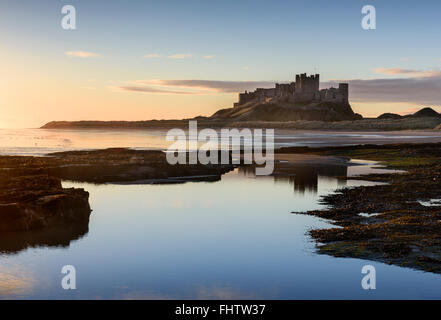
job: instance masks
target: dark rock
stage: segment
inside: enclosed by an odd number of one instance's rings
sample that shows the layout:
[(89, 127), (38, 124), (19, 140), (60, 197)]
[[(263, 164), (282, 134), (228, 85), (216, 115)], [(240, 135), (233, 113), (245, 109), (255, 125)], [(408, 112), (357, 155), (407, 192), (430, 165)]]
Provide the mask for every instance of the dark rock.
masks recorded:
[[(322, 210), (309, 211), (308, 214), (327, 219), (338, 227), (325, 229), (311, 230), (310, 233), (317, 242), (318, 252), (335, 256), (366, 259), (415, 268), (441, 274), (441, 204), (437, 201), (431, 201), (432, 205), (426, 206), (420, 202), (441, 198), (441, 185), (439, 181), (441, 174), (441, 144), (405, 144), (373, 146), (369, 145), (318, 148), (314, 149), (314, 153), (359, 158), (370, 160), (381, 161), (396, 169), (403, 169), (407, 171), (384, 174), (372, 174), (349, 178), (372, 181), (385, 182), (384, 184), (341, 189), (334, 193), (323, 196), (321, 202), (327, 207)], [(308, 152), (304, 147), (300, 152)]]
[(385, 113), (381, 114), (381, 115), (376, 118), (378, 119), (399, 119), (404, 118), (401, 115), (392, 113)]
[(431, 108), (427, 107), (428, 108), (424, 108), (416, 112), (412, 115), (409, 116), (411, 117), (441, 117), (441, 114), (440, 114)]
[(9, 177), (4, 172), (1, 178), (0, 197), (0, 231), (26, 231), (56, 225), (67, 224), (80, 221), (88, 221), (91, 210), (88, 201), (89, 194), (82, 189), (62, 189), (60, 179), (45, 175), (23, 176)]
[[(167, 162), (166, 155), (163, 151), (138, 150), (134, 150), (122, 148), (112, 148), (110, 149), (87, 151), (76, 151), (56, 153), (51, 154), (51, 158), (47, 158), (47, 171), (49, 175), (58, 177), (67, 180), (100, 183), (127, 183), (141, 181), (154, 180), (156, 184), (159, 179), (176, 181), (176, 178), (197, 177), (202, 181), (213, 180), (213, 175), (218, 181), (221, 175), (234, 169), (234, 166), (230, 164), (211, 164), (207, 165), (197, 164), (180, 164), (172, 165)], [(182, 178), (179, 182), (183, 182)]]

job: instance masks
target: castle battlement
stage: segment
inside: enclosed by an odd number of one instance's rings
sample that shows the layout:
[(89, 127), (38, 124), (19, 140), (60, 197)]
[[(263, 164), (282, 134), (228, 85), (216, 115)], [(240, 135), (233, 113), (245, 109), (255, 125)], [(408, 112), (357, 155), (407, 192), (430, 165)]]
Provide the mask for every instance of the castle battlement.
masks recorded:
[(294, 82), (283, 84), (276, 83), (274, 88), (258, 88), (252, 92), (239, 93), (239, 101), (233, 105), (237, 107), (244, 105), (251, 102), (262, 103), (274, 103), (278, 102), (295, 103), (318, 102), (326, 101), (349, 104), (348, 95), (348, 83), (340, 83), (338, 88), (330, 88), (320, 90), (320, 75), (318, 74), (309, 76), (305, 73), (296, 75)]

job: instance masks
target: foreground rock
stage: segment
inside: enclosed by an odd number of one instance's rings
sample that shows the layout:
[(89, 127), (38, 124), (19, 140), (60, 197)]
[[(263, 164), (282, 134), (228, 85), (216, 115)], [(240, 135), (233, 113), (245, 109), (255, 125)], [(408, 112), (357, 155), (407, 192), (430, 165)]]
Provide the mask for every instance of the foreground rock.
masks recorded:
[(89, 194), (82, 189), (64, 189), (62, 188), (60, 179), (43, 175), (27, 175), (23, 176), (12, 174), (11, 170), (2, 168), (0, 179), (0, 231), (26, 231), (50, 226), (67, 224), (88, 222), (89, 217), (91, 212), (88, 200)]
[(65, 180), (98, 183), (163, 183), (184, 182), (188, 180), (195, 180), (206, 181), (219, 180), (222, 174), (234, 169), (234, 165), (204, 165), (200, 164), (172, 165), (168, 163), (164, 151), (145, 151), (122, 148), (111, 148), (102, 150), (82, 151), (74, 151), (55, 153), (50, 154), (46, 157), (24, 157), (20, 156), (10, 157), (0, 157), (0, 167), (7, 167), (11, 175), (32, 175), (43, 174)]
[(189, 181), (216, 181), (220, 179), (222, 174), (234, 169), (234, 165), (212, 164), (207, 165), (197, 164), (178, 164), (172, 165), (168, 163), (165, 152), (159, 151), (150, 151), (134, 150), (122, 148), (112, 148), (110, 149), (87, 151), (76, 151), (56, 153), (50, 154), (50, 157), (41, 159), (45, 162), (45, 167), (49, 175), (58, 177), (67, 180), (98, 183), (175, 183)]
[(308, 211), (307, 214), (331, 220), (338, 228), (311, 231), (311, 235), (317, 241), (319, 253), (342, 257), (350, 257), (374, 260), (396, 265), (410, 267), (441, 274), (441, 144), (408, 144), (406, 145), (376, 146), (365, 146), (311, 149), (304, 148), (298, 149), (300, 153), (310, 152), (325, 155), (333, 155), (380, 161), (392, 168), (406, 169), (406, 173), (363, 175), (358, 179), (385, 182), (389, 184), (342, 189), (337, 193), (325, 196), (321, 201), (329, 207), (325, 210)]

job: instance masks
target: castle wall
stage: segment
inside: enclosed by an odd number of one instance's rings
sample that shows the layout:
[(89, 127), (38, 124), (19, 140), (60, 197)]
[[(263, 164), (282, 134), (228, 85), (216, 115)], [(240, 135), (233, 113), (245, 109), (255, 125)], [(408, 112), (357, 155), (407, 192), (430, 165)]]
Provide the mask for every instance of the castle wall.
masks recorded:
[(347, 83), (340, 83), (338, 88), (319, 89), (320, 81), (319, 73), (308, 77), (305, 73), (303, 74), (296, 75), (296, 81), (288, 84), (275, 84), (275, 88), (259, 88), (252, 92), (239, 93), (239, 102), (234, 104), (235, 107), (245, 104), (252, 101), (257, 102), (271, 102), (272, 99), (282, 99), (278, 101), (285, 101), (293, 103), (300, 102), (318, 102), (325, 101), (341, 103), (349, 103), (348, 96), (349, 89)]
[(344, 99), (348, 104), (349, 102), (349, 87), (348, 83), (339, 83), (339, 89), (342, 94), (343, 94), (344, 98)]
[(332, 87), (328, 89), (324, 89), (320, 90), (320, 101), (334, 102), (341, 103), (349, 103), (348, 98), (348, 84), (346, 84), (340, 83), (338, 89)]

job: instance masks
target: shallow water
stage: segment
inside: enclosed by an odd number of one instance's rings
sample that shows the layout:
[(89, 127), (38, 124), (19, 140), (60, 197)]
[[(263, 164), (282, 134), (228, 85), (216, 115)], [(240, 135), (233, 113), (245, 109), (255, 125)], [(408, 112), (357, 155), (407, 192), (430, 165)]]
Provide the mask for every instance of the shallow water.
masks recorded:
[[(252, 172), (237, 170), (225, 175), (217, 182), (193, 182), (169, 185), (96, 185), (83, 183), (63, 182), (64, 187), (80, 187), (89, 191), (92, 214), (88, 225), (17, 234), (0, 234), (0, 298), (55, 298), (60, 299), (91, 298), (208, 299), (263, 298), (267, 299), (322, 298), (376, 299), (381, 298), (441, 298), (441, 276), (414, 270), (356, 259), (338, 258), (315, 254), (315, 244), (308, 235), (309, 229), (330, 227), (328, 222), (315, 217), (290, 213), (320, 208), (319, 197), (340, 188), (373, 183), (353, 180), (337, 180), (337, 176), (352, 176), (374, 172), (383, 172), (372, 161), (354, 160), (359, 165), (347, 167), (306, 166), (297, 168), (294, 175), (287, 177), (255, 177)], [(22, 130), (0, 130), (0, 154), (16, 154), (39, 155), (54, 151), (116, 147), (165, 149), (164, 131), (83, 131), (26, 129)], [(276, 135), (276, 145), (313, 145), (330, 143), (319, 133), (283, 133)], [(361, 268), (367, 264), (375, 265), (377, 273), (377, 290), (366, 291), (361, 288)], [(77, 289), (66, 291), (61, 288), (61, 268), (65, 265), (75, 265), (77, 276)], [(357, 139), (373, 139), (364, 134), (326, 133), (341, 144), (349, 144)], [(377, 134), (376, 139), (415, 139), (418, 134), (400, 134), (400, 138)]]
[[(81, 183), (64, 182), (64, 187), (82, 187), (90, 192), (90, 203), (93, 210), (88, 228), (72, 235), (59, 235), (59, 247), (40, 247), (42, 236), (36, 236), (29, 242), (37, 247), (18, 248), (9, 242), (0, 242), (0, 298), (76, 298), (221, 299), (262, 298), (266, 299), (325, 298), (371, 299), (376, 298), (441, 298), (441, 276), (409, 269), (356, 259), (336, 258), (315, 253), (314, 244), (306, 232), (311, 229), (331, 226), (324, 220), (290, 212), (321, 208), (317, 201), (320, 196), (341, 187), (360, 185), (360, 181), (338, 181), (335, 176), (347, 173), (345, 167), (310, 170), (308, 175), (299, 175), (284, 179), (269, 177), (257, 177), (243, 170), (231, 172), (217, 182), (195, 182), (171, 185), (97, 185)], [(361, 268), (367, 264), (375, 265), (377, 275), (377, 290), (364, 291), (361, 287)], [(68, 264), (76, 267), (77, 289), (66, 291), (61, 288), (61, 267)], [(354, 166), (349, 170), (355, 175), (361, 166)]]

